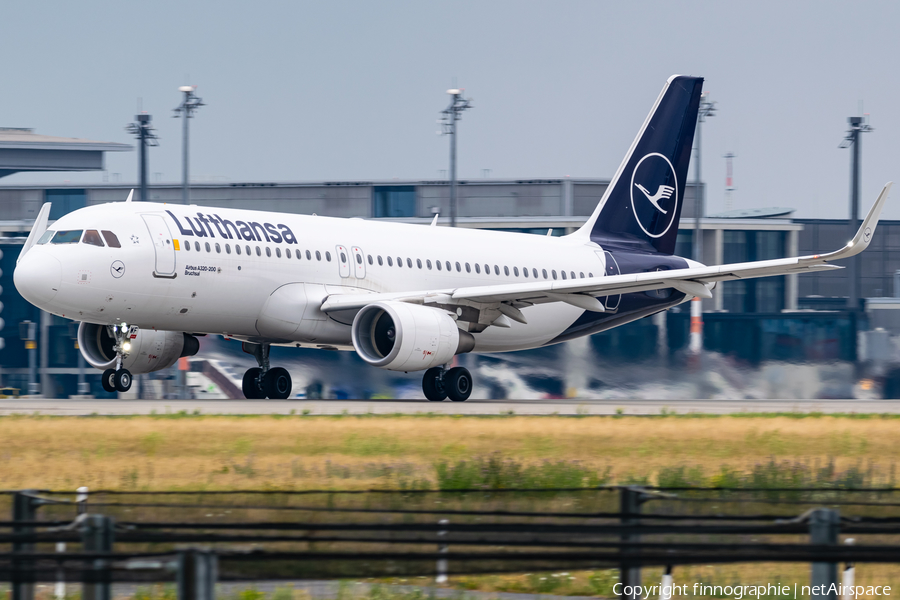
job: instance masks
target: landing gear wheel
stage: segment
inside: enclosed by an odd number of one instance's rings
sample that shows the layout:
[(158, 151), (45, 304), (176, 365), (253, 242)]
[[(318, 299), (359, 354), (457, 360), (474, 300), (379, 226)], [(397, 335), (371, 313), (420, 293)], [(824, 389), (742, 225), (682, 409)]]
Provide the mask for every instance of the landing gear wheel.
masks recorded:
[(468, 370), (462, 367), (454, 367), (445, 373), (443, 380), (444, 386), (450, 399), (455, 402), (459, 402), (467, 400), (471, 394), (472, 390), (472, 378)]
[(443, 381), (444, 369), (440, 367), (435, 367), (427, 370), (423, 377), (422, 385), (423, 393), (429, 401), (444, 401), (447, 397), (447, 393)]
[(271, 368), (264, 376), (263, 387), (268, 398), (273, 399), (287, 399), (290, 395), (292, 388), (292, 382), (290, 374), (286, 369), (280, 367)]
[(242, 384), (242, 388), (245, 398), (250, 399), (265, 399), (265, 393), (259, 384), (259, 377), (262, 372), (261, 368), (255, 367), (247, 370), (243, 377)]
[(115, 380), (115, 376), (116, 372), (115, 369), (108, 369), (103, 372), (101, 377), (101, 381), (103, 389), (108, 392), (116, 392)]
[(115, 371), (113, 379), (116, 391), (121, 392), (126, 392), (130, 390), (133, 379), (132, 374), (126, 369), (119, 369), (121, 370)]

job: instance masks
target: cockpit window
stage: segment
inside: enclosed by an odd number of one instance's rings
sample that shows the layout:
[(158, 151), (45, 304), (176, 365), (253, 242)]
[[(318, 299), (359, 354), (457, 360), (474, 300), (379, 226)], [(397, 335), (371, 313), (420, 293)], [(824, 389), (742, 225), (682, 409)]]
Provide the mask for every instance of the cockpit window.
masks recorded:
[(58, 231), (51, 241), (52, 244), (63, 244), (78, 243), (82, 237), (83, 230), (71, 230), (67, 231)]
[(47, 230), (36, 243), (40, 245), (41, 244), (47, 244), (56, 232), (53, 230)]
[(113, 232), (104, 230), (102, 233), (103, 237), (106, 241), (107, 245), (112, 248), (121, 248), (121, 245), (117, 237)]
[(98, 246), (103, 248), (104, 244), (102, 238), (97, 230), (87, 230), (84, 235), (82, 242), (86, 244)]

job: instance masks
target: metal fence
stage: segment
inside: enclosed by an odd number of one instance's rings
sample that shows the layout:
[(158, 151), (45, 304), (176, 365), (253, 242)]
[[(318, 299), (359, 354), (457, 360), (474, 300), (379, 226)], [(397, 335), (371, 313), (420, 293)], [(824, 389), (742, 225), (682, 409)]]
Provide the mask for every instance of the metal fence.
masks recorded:
[[(81, 582), (83, 600), (109, 600), (112, 582), (177, 582), (179, 598), (213, 598), (216, 581), (290, 580), (428, 575), (444, 581), (448, 575), (618, 568), (623, 591), (641, 584), (641, 567), (664, 567), (668, 574), (681, 565), (763, 562), (812, 564), (810, 585), (847, 584), (854, 563), (900, 563), (900, 489), (743, 488), (670, 488), (605, 486), (597, 488), (434, 490), (170, 492), (95, 491), (89, 494), (43, 490), (7, 491), (1, 497), (12, 519), (0, 523), (0, 577), (12, 583), (12, 600), (33, 600), (35, 582)], [(851, 534), (855, 544), (838, 543)], [(837, 576), (843, 563), (843, 581)]]

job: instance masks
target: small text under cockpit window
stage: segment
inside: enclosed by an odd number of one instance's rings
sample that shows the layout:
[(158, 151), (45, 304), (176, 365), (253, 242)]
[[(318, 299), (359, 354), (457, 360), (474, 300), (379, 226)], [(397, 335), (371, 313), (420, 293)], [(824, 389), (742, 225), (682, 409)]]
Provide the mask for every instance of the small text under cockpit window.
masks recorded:
[(36, 243), (39, 245), (45, 244), (50, 241), (50, 240), (56, 232), (53, 230), (47, 230)]
[(102, 238), (97, 230), (86, 230), (83, 238), (81, 243), (103, 247), (104, 245)]
[(101, 232), (103, 236), (106, 241), (107, 246), (114, 248), (121, 248), (121, 245), (116, 235), (112, 231), (103, 230)]
[(61, 244), (78, 243), (82, 237), (83, 230), (71, 230), (67, 231), (58, 231), (51, 241), (52, 244)]

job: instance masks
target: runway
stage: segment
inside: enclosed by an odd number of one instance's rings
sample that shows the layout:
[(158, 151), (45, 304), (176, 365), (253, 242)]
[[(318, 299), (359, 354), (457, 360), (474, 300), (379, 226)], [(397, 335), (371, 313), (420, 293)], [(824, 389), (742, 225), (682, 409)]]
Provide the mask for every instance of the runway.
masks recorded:
[(432, 414), (493, 416), (502, 415), (561, 415), (565, 416), (616, 415), (708, 414), (764, 413), (815, 413), (900, 414), (900, 400), (853, 400), (841, 399), (795, 400), (760, 399), (748, 400), (571, 400), (471, 400), (459, 403), (408, 400), (123, 400), (18, 398), (14, 399), (0, 399), (0, 415), (27, 415), (86, 416), (95, 415), (114, 416), (189, 413), (207, 415), (300, 415)]

